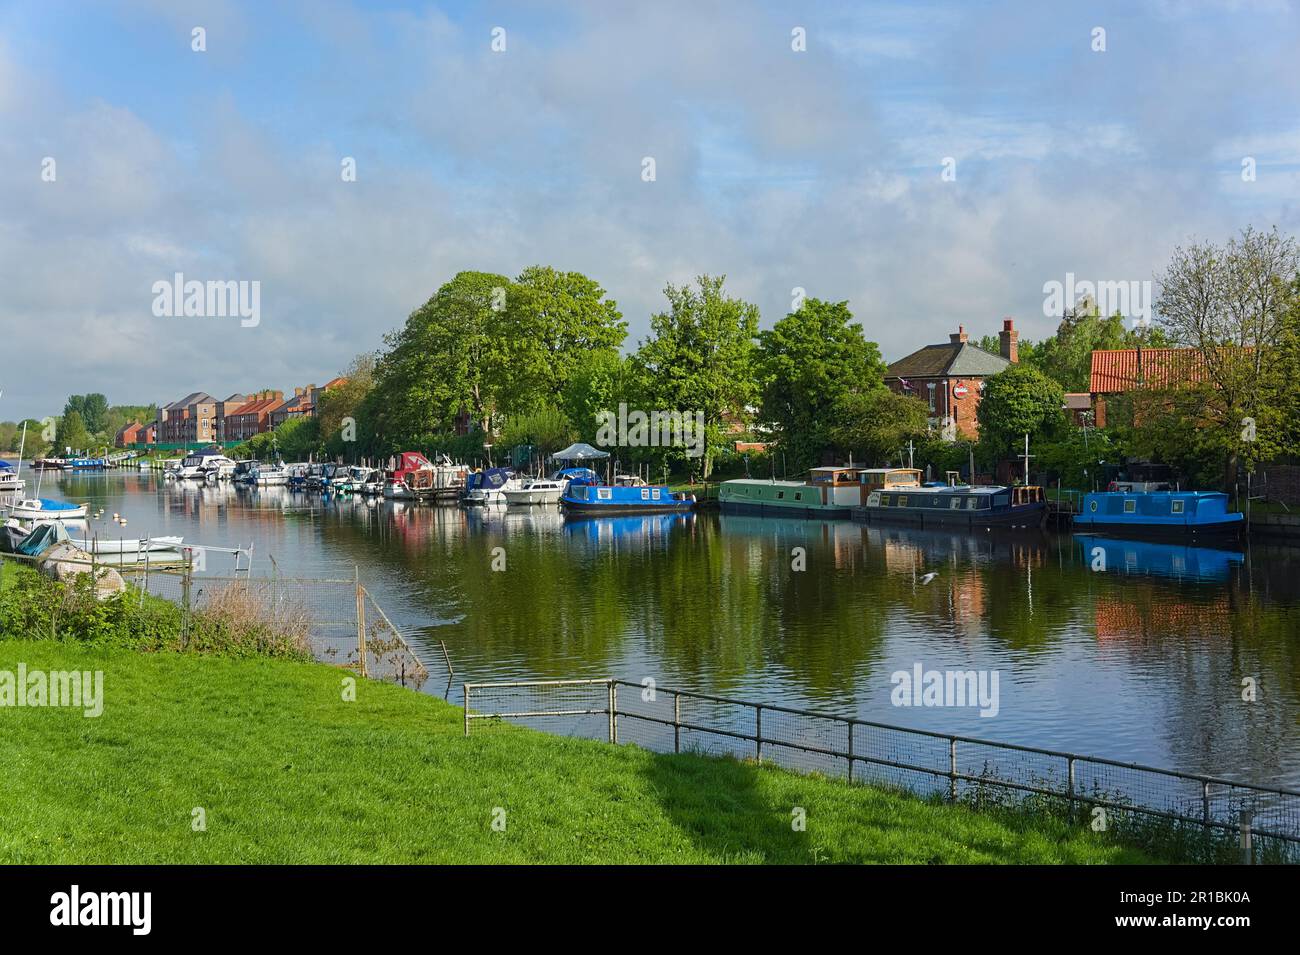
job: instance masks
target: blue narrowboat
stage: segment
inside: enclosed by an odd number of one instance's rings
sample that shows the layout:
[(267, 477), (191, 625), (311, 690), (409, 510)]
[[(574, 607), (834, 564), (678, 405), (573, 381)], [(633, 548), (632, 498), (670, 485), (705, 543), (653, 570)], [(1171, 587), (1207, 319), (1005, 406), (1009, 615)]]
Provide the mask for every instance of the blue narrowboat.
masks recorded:
[(608, 486), (579, 484), (571, 483), (560, 500), (567, 515), (580, 516), (620, 515), (625, 514), (673, 512), (686, 512), (692, 510), (695, 504), (695, 495), (672, 492), (667, 486)]
[(1218, 492), (1151, 490), (1135, 489), (1088, 493), (1084, 495), (1080, 513), (1074, 516), (1075, 527), (1098, 533), (1112, 532), (1127, 535), (1158, 536), (1229, 536), (1241, 533), (1245, 526), (1243, 514), (1228, 511), (1229, 495)]

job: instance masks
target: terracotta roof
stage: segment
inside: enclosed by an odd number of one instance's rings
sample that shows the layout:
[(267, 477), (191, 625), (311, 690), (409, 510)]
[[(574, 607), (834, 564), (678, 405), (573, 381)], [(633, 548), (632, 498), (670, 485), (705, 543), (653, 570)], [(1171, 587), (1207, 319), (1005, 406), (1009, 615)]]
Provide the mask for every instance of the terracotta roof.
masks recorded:
[(989, 376), (1005, 370), (1011, 363), (1006, 359), (988, 352), (968, 342), (960, 343), (950, 343), (927, 346), (891, 364), (888, 369), (887, 377), (910, 378), (923, 378), (948, 376), (977, 377)]
[(1120, 393), (1142, 385), (1161, 388), (1177, 384), (1203, 381), (1207, 375), (1203, 357), (1198, 350), (1187, 348), (1146, 348), (1093, 351), (1091, 358), (1090, 394)]

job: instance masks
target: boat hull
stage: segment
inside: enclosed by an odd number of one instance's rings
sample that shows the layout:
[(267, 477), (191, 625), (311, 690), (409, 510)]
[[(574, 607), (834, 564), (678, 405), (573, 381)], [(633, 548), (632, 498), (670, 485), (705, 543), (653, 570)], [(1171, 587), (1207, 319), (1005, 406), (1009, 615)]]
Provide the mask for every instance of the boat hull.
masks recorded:
[(558, 503), (563, 493), (563, 489), (558, 487), (546, 489), (510, 489), (502, 492), (507, 504), (512, 505), (554, 505)]
[(722, 500), (718, 508), (724, 513), (774, 517), (804, 518), (813, 519), (846, 519), (851, 516), (852, 508), (845, 506), (828, 506), (750, 501)]
[(1046, 511), (1046, 503), (1036, 502), (1002, 509), (979, 509), (972, 511), (916, 507), (903, 508), (857, 507), (852, 509), (852, 518), (865, 523), (903, 525), (926, 527), (954, 527), (972, 529), (995, 526), (1000, 527), (1018, 526), (1038, 527), (1042, 524)]

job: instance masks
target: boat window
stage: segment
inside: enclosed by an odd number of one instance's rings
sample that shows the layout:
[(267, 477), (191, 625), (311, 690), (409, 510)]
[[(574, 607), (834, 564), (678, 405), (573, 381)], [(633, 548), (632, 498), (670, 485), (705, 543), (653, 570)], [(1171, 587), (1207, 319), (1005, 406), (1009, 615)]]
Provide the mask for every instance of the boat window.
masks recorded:
[(885, 507), (889, 507), (891, 502), (891, 495), (880, 495), (879, 502), (880, 506)]
[(1184, 501), (1179, 499), (1171, 500), (1171, 512), (1177, 514), (1184, 513)]
[(977, 508), (978, 502), (977, 498), (972, 497), (967, 500), (966, 505), (966, 510), (972, 510)]
[(779, 491), (777, 497), (779, 499), (783, 499), (784, 497), (784, 491)]
[(607, 500), (611, 499), (612, 495), (612, 488), (603, 487), (598, 489), (598, 499)]
[(1126, 499), (1124, 502), (1124, 513), (1136, 513), (1136, 501), (1132, 499)]
[(956, 510), (961, 508), (961, 499), (955, 496), (950, 498), (950, 504), (949, 502), (950, 509)]
[(797, 500), (801, 501), (802, 499), (802, 493), (800, 492), (796, 492), (795, 495), (795, 500)]
[(1098, 509), (1098, 501), (1094, 500), (1090, 502), (1089, 508), (1090, 506), (1090, 511), (1095, 513)]
[(902, 507), (906, 507), (908, 499), (907, 495), (899, 494), (897, 501), (897, 506)]
[(641, 496), (642, 500), (649, 500), (650, 497), (649, 488), (641, 488)]
[(652, 489), (651, 493), (654, 500), (660, 500), (660, 489), (656, 487)]

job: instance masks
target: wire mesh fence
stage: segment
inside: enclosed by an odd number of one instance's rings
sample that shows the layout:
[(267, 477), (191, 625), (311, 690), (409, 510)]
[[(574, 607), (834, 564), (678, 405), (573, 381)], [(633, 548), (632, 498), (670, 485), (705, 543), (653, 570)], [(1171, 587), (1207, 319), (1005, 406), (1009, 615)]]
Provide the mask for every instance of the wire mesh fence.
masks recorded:
[[(444, 643), (437, 643), (435, 661), (426, 663), (358, 579), (294, 578), (276, 575), (259, 577), (235, 569), (226, 574), (199, 573), (191, 554), (179, 562), (130, 561), (87, 559), (83, 556), (57, 560), (63, 572), (56, 578), (74, 586), (77, 578), (92, 580), (99, 599), (118, 597), (146, 612), (148, 598), (160, 598), (179, 608), (179, 647), (192, 648), (207, 623), (222, 622), (259, 630), (273, 636), (284, 647), (300, 646), (321, 661), (356, 670), (361, 676), (395, 682), (418, 689), (435, 677), (444, 696), (450, 693), (454, 672)], [(4, 554), (2, 558), (52, 574), (53, 563), (47, 555)]]
[(824, 713), (607, 679), (463, 684), (465, 733), (517, 723), (561, 734), (637, 745), (659, 752), (692, 752), (774, 764), (791, 770), (901, 789), (923, 796), (937, 796), (981, 806), (1036, 802), (1076, 814), (1104, 810), (1110, 826), (1166, 820), (1187, 828), (1194, 835), (1241, 839), (1248, 858), (1295, 861), (1300, 853), (1300, 791), (1266, 787), (1082, 755), (912, 729)]

